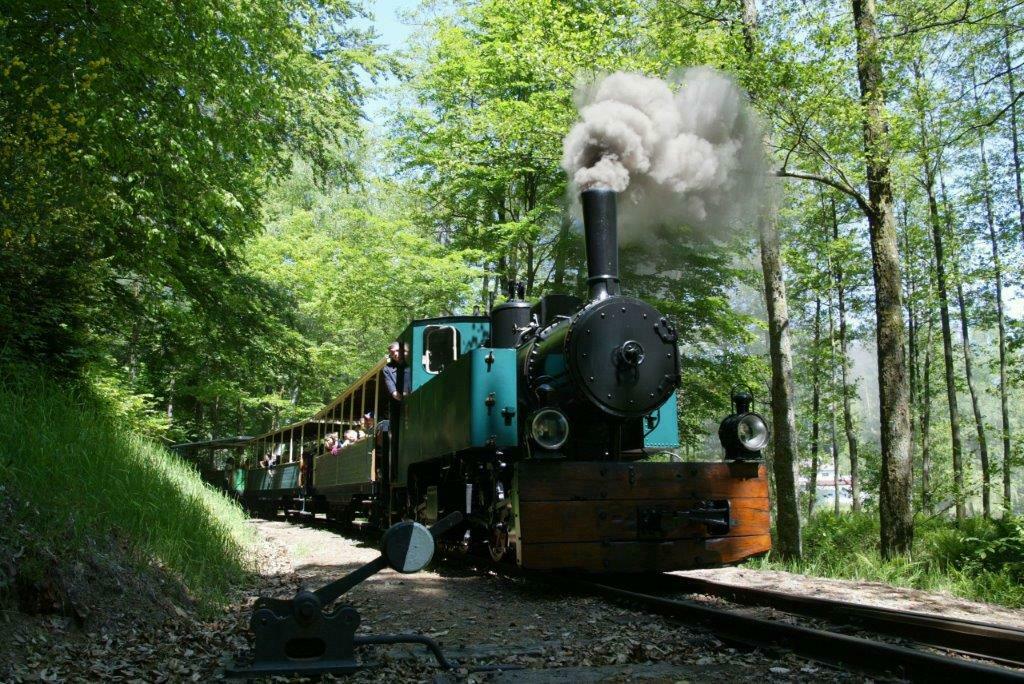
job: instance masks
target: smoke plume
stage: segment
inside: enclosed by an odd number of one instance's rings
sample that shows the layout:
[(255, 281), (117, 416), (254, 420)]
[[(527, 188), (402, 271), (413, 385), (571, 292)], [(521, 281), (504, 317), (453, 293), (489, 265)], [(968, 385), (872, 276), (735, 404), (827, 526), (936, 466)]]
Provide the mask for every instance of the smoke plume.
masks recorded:
[(702, 232), (715, 233), (751, 217), (759, 208), (765, 168), (760, 129), (744, 94), (728, 77), (708, 67), (696, 67), (669, 82), (634, 73), (616, 72), (576, 94), (581, 118), (564, 139), (562, 165), (571, 178), (575, 193), (593, 187), (607, 187), (619, 193), (620, 224), (625, 239), (653, 226), (684, 223)]

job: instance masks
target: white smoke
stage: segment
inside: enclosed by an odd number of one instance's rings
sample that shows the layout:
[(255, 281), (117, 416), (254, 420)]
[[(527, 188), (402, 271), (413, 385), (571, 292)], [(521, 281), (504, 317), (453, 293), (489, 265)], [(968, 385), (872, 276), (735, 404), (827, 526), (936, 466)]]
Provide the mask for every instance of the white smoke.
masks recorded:
[(634, 73), (615, 72), (577, 94), (581, 118), (564, 139), (562, 165), (572, 180), (574, 193), (593, 187), (607, 187), (619, 193), (620, 231), (626, 239), (649, 227), (683, 223), (704, 232), (718, 232), (752, 216), (759, 208), (766, 170), (759, 126), (744, 94), (729, 77), (708, 67), (697, 67), (668, 82)]

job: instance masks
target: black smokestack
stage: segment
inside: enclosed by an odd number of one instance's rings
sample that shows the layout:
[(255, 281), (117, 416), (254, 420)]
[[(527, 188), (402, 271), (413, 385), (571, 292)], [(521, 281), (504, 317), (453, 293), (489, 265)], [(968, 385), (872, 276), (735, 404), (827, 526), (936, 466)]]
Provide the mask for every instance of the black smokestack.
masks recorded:
[(602, 299), (619, 294), (619, 280), (616, 209), (616, 192), (605, 188), (593, 188), (582, 192), (581, 197), (586, 246), (589, 290), (591, 299)]

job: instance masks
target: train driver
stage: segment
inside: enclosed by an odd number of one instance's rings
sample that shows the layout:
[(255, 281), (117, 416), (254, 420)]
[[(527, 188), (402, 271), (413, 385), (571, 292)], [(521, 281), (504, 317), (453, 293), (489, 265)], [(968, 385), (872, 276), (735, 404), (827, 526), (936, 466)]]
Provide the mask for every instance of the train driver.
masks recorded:
[(383, 374), (386, 391), (393, 402), (400, 402), (402, 398), (402, 365), (403, 357), (401, 344), (396, 341), (389, 346), (388, 353), (389, 360), (382, 370)]

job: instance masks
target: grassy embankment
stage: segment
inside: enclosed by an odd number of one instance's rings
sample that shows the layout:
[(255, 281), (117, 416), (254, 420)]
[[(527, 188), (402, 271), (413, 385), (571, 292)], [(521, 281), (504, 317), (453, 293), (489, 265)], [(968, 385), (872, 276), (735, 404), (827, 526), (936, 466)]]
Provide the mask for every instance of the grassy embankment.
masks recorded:
[(883, 561), (878, 550), (879, 524), (877, 512), (845, 513), (837, 517), (831, 512), (821, 512), (811, 517), (804, 530), (804, 559), (786, 563), (770, 557), (753, 561), (751, 566), (783, 570), (816, 576), (874, 581), (933, 591), (945, 591), (961, 597), (1016, 607), (1024, 607), (1024, 518), (1014, 517), (993, 521), (973, 517), (960, 524), (940, 518), (926, 519), (919, 517), (915, 530), (913, 552), (910, 557)]
[(88, 555), (90, 547), (109, 546), (112, 539), (127, 552), (127, 563), (158, 566), (180, 580), (201, 606), (208, 608), (222, 599), (230, 586), (246, 574), (252, 534), (244, 525), (245, 515), (235, 503), (201, 482), (196, 472), (166, 449), (118, 424), (111, 411), (92, 392), (47, 380), (35, 374), (21, 373), (14, 376), (0, 376), (0, 486), (16, 505), (6, 513), (14, 518), (7, 530), (0, 530), (0, 540), (23, 549), (12, 570), (29, 582), (61, 563), (71, 563)]

